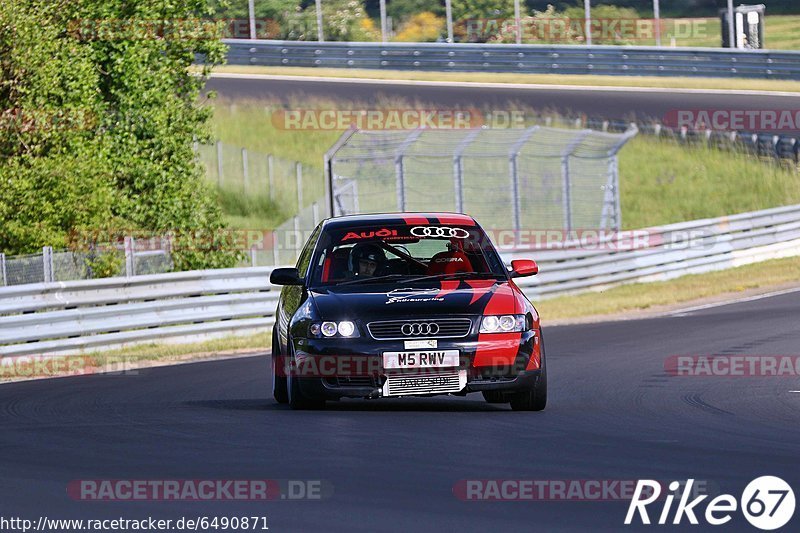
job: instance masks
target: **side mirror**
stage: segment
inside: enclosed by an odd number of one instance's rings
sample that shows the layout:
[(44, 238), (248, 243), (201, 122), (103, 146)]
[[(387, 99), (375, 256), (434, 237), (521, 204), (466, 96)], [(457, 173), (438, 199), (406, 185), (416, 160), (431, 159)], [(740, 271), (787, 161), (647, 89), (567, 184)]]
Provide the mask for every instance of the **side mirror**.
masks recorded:
[(270, 283), (274, 285), (303, 285), (303, 281), (299, 276), (298, 270), (295, 268), (276, 268), (271, 272), (270, 279)]
[(521, 259), (519, 260), (512, 260), (511, 265), (512, 269), (511, 274), (511, 278), (519, 277), (523, 277), (535, 275), (540, 271), (537, 264), (534, 260), (528, 259)]

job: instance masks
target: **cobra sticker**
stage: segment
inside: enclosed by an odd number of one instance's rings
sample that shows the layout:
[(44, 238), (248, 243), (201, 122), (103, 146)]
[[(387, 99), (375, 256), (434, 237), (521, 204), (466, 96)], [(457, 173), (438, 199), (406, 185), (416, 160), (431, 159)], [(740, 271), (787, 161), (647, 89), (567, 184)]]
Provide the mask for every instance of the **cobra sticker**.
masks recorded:
[(395, 289), (388, 293), (386, 304), (410, 302), (425, 302), (444, 301), (444, 298), (437, 296), (439, 292), (439, 289), (433, 288), (422, 288), (418, 289), (410, 288), (404, 288), (402, 289)]

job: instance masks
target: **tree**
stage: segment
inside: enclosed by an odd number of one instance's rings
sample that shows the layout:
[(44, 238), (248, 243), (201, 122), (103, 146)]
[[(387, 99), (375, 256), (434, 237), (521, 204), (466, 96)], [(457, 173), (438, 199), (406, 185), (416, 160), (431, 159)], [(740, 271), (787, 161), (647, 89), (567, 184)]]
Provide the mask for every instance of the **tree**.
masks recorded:
[[(209, 108), (198, 103), (208, 68), (223, 61), (225, 48), (218, 40), (220, 27), (199, 22), (195, 15), (205, 13), (205, 0), (186, 0), (174, 3), (151, 0), (14, 0), (0, 4), (0, 104), (4, 118), (0, 136), (0, 248), (7, 253), (33, 252), (44, 245), (63, 247), (75, 232), (91, 232), (100, 229), (162, 233), (218, 232), (223, 222), (214, 195), (206, 185), (192, 149), (193, 141), (208, 139)], [(177, 268), (230, 266), (238, 256), (225, 250), (225, 238), (214, 238), (212, 245), (204, 249), (182, 249), (178, 241), (174, 258)], [(189, 72), (197, 53), (205, 59), (200, 77)]]

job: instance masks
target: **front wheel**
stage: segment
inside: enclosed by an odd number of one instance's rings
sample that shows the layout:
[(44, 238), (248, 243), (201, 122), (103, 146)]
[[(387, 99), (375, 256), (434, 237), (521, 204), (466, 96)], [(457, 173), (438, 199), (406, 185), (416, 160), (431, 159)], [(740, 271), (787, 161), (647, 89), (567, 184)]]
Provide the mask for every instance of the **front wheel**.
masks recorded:
[[(287, 385), (288, 401), (291, 408), (295, 410), (310, 410), (323, 409), (325, 406), (325, 400), (321, 398), (313, 397), (304, 394), (301, 388), (301, 382), (303, 378), (297, 376), (293, 359), (293, 355), (288, 355), (289, 360), (292, 364), (292, 367), (288, 369)], [(291, 341), (288, 350), (291, 354)]]
[(510, 398), (510, 404), (512, 409), (516, 411), (540, 411), (546, 408), (547, 400), (547, 379), (545, 354), (543, 337), (540, 342), (541, 358), (541, 372), (535, 383), (530, 389), (514, 393)]
[(287, 379), (285, 369), (285, 361), (284, 357), (280, 355), (280, 348), (276, 331), (273, 330), (271, 361), (273, 377), (272, 388), (273, 397), (275, 401), (281, 404), (285, 404), (289, 402), (287, 386)]

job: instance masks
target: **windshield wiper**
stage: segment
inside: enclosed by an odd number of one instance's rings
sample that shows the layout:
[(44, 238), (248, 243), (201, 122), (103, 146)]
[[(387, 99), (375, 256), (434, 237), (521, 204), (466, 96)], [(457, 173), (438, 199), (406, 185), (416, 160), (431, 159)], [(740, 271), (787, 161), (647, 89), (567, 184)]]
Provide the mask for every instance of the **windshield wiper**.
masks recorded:
[(477, 277), (482, 279), (491, 278), (496, 278), (500, 275), (489, 272), (479, 272), (472, 271), (468, 272), (459, 272), (447, 273), (417, 277), (407, 281), (412, 282), (432, 280), (441, 279), (441, 280), (448, 279), (473, 278)]
[(336, 286), (339, 286), (355, 284), (371, 282), (388, 280), (406, 277), (406, 275), (402, 274), (389, 274), (387, 275), (378, 276), (372, 277), (360, 277), (352, 280), (341, 282), (336, 284)]

